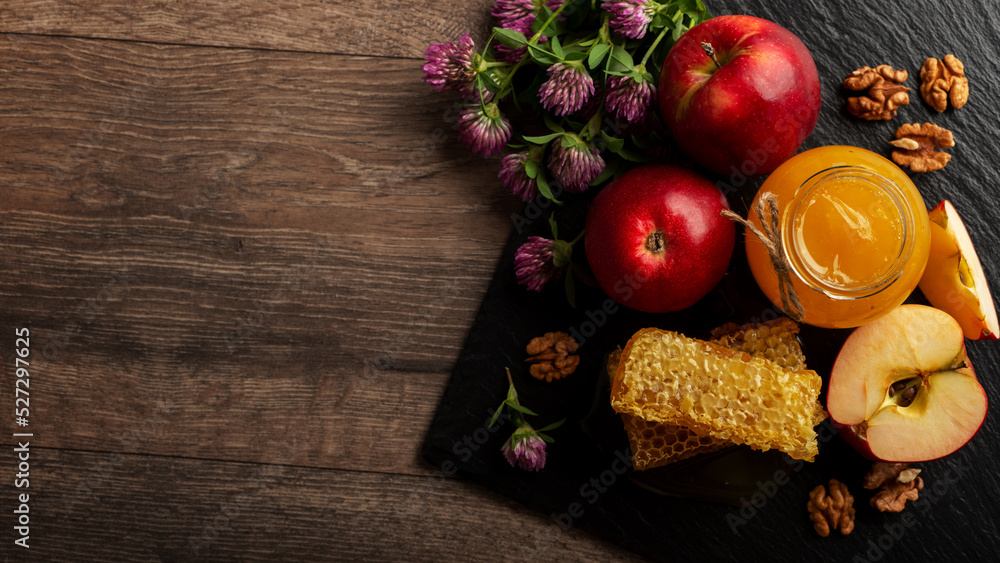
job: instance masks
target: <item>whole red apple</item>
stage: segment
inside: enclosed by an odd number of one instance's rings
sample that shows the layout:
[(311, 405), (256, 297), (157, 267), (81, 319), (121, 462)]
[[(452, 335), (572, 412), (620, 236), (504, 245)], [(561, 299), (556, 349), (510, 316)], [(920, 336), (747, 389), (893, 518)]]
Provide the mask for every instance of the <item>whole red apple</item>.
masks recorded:
[(586, 219), (585, 242), (586, 255), (595, 277), (604, 291), (619, 303), (644, 312), (669, 312), (689, 307), (706, 295), (722, 278), (728, 267), (735, 244), (735, 223), (719, 214), (724, 209), (730, 209), (725, 196), (712, 182), (697, 173), (680, 167), (664, 165), (645, 165), (626, 172), (603, 189), (592, 202)]
[(660, 77), (658, 99), (662, 116), (680, 148), (693, 159), (713, 172), (737, 179), (769, 173), (795, 153), (816, 125), (821, 105), (821, 91), (816, 65), (805, 44), (790, 31), (770, 21), (750, 16), (732, 15), (712, 18), (690, 29), (674, 45), (665, 59)]

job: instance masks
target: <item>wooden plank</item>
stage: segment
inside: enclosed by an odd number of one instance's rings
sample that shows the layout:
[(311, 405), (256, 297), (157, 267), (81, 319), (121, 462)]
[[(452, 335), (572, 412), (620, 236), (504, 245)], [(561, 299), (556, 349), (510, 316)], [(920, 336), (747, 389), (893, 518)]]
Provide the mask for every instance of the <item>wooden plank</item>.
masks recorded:
[[(138, 455), (125, 455), (41, 449), (29, 443), (29, 487), (15, 488), (13, 481), (5, 478), (0, 486), (5, 510), (14, 510), (8, 500), (28, 492), (29, 550), (12, 546), (14, 531), (7, 525), (1, 536), (5, 551), (19, 561), (109, 561), (278, 560), (480, 561), (513, 560), (568, 561), (599, 560), (638, 561), (633, 555), (575, 529), (564, 531), (549, 518), (472, 484), (442, 476), (414, 477), (272, 465), (218, 462)], [(0, 462), (6, 475), (11, 475), (10, 454)], [(296, 446), (282, 452), (294, 459)]]
[[(420, 473), (414, 451), (460, 348), (506, 237), (518, 202), (497, 185), (494, 162), (473, 157), (456, 142), (452, 102), (428, 89), (409, 60), (384, 60), (372, 71), (373, 58), (187, 47), (28, 36), (0, 53), (0, 180), (5, 196), (0, 214), (0, 335), (23, 325), (31, 329), (36, 392), (34, 420), (50, 445), (267, 462), (285, 440), (301, 444), (296, 464)], [(159, 431), (133, 444), (127, 437), (157, 414), (159, 401), (170, 406)]]
[(137, 0), (126, 2), (111, 0), (92, 0), (70, 3), (59, 0), (8, 0), (0, 12), (0, 32), (112, 39), (163, 43), (399, 57), (420, 57), (427, 44), (456, 38), (469, 31), (479, 43), (484, 39), (491, 24), (489, 14), (490, 0), (449, 0), (405, 2), (378, 1), (354, 2), (343, 0), (170, 0)]

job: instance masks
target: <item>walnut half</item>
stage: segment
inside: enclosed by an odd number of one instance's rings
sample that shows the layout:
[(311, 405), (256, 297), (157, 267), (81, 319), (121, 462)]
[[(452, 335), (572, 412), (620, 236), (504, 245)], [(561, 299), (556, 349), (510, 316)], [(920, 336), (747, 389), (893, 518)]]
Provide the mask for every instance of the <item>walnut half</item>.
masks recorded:
[(956, 145), (952, 134), (949, 130), (934, 124), (929, 123), (919, 124), (903, 124), (896, 132), (894, 140), (888, 142), (896, 148), (892, 151), (891, 158), (896, 164), (908, 167), (915, 172), (928, 172), (942, 169), (951, 159), (951, 155), (937, 150), (941, 148), (949, 148)]
[(929, 58), (924, 62), (920, 72), (922, 82), (920, 89), (922, 98), (936, 110), (941, 112), (947, 109), (949, 99), (953, 108), (958, 109), (965, 105), (969, 96), (969, 84), (964, 72), (964, 64), (952, 54), (948, 54), (943, 59)]
[(807, 506), (815, 530), (822, 537), (827, 537), (833, 529), (838, 529), (842, 535), (848, 535), (854, 528), (854, 520), (855, 510), (853, 506), (854, 499), (845, 485), (835, 479), (830, 479), (829, 484), (829, 494), (825, 487), (821, 485), (816, 487), (809, 495), (810, 499)]
[(868, 120), (889, 120), (895, 117), (900, 106), (909, 105), (909, 88), (901, 84), (909, 78), (906, 70), (894, 70), (890, 65), (880, 65), (875, 68), (866, 66), (852, 72), (843, 82), (844, 87), (853, 91), (866, 91), (867, 96), (849, 97), (847, 101), (847, 108), (849, 113), (856, 117)]
[(923, 480), (918, 476), (921, 470), (916, 468), (910, 468), (908, 463), (892, 463), (876, 461), (864, 478), (863, 483), (864, 488), (871, 490), (880, 489), (872, 497), (869, 502), (872, 507), (882, 512), (899, 512), (903, 510), (907, 500), (918, 500), (919, 491), (923, 489)]
[(578, 349), (578, 343), (568, 334), (561, 332), (547, 332), (543, 336), (532, 339), (526, 347), (526, 351), (529, 355), (526, 361), (533, 364), (529, 369), (530, 374), (537, 379), (549, 382), (562, 378), (573, 373), (581, 361), (579, 356), (570, 354)]
[(905, 507), (906, 500), (914, 501), (918, 499), (919, 491), (922, 490), (924, 485), (921, 477), (917, 476), (911, 480), (906, 482), (897, 481), (884, 484), (881, 489), (870, 500), (870, 505), (874, 508), (882, 512), (901, 512)]

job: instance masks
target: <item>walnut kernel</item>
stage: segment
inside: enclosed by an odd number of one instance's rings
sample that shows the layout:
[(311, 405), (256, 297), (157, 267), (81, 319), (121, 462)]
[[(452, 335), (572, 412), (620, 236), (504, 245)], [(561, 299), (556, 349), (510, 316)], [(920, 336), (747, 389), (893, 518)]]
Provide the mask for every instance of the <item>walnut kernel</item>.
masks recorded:
[(946, 109), (950, 100), (952, 107), (958, 109), (965, 105), (968, 99), (969, 93), (968, 79), (964, 76), (964, 64), (953, 55), (949, 54), (942, 59), (928, 58), (924, 63), (920, 72), (922, 82), (920, 89), (923, 99), (936, 110), (940, 112)]
[(844, 87), (853, 91), (866, 91), (867, 96), (849, 97), (847, 101), (847, 110), (856, 117), (868, 120), (889, 120), (895, 117), (900, 106), (909, 105), (909, 88), (901, 84), (909, 78), (906, 70), (894, 70), (890, 65), (880, 65), (874, 68), (866, 66), (852, 72), (843, 82)]
[(825, 487), (820, 485), (810, 492), (810, 498), (807, 507), (816, 532), (822, 537), (827, 537), (833, 529), (838, 529), (842, 535), (847, 535), (853, 530), (855, 510), (853, 506), (854, 497), (848, 492), (847, 486), (832, 478), (829, 483), (829, 494)]
[(894, 140), (888, 141), (897, 149), (892, 151), (892, 161), (901, 166), (906, 166), (915, 172), (928, 172), (942, 169), (950, 160), (952, 155), (936, 150), (942, 148), (949, 148), (956, 145), (952, 133), (948, 130), (931, 123), (915, 124), (905, 124), (896, 131)]
[(868, 490), (873, 490), (877, 489), (886, 483), (890, 483), (896, 481), (904, 470), (908, 470), (909, 463), (894, 463), (890, 462), (876, 461), (872, 466), (863, 479), (863, 487)]
[(579, 364), (580, 360), (579, 356), (570, 354), (578, 349), (578, 343), (568, 334), (561, 332), (549, 332), (540, 337), (533, 338), (526, 347), (526, 351), (529, 355), (526, 361), (533, 364), (529, 369), (530, 374), (537, 379), (549, 382), (562, 378), (573, 373)]
[(918, 500), (919, 491), (923, 489), (923, 481), (918, 475), (907, 482), (896, 481), (883, 485), (883, 488), (870, 499), (870, 505), (874, 508), (882, 512), (901, 512), (905, 507), (906, 500)]

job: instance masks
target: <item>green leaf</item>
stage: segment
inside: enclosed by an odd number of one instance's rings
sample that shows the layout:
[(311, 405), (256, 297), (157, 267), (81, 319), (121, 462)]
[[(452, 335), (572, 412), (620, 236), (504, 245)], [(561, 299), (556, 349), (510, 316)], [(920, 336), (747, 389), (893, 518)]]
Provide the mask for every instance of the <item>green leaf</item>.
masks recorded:
[(537, 186), (541, 195), (559, 205), (562, 205), (562, 202), (555, 198), (551, 191), (549, 184), (543, 169), (540, 168), (536, 178), (535, 178)]
[(673, 19), (675, 26), (672, 31), (672, 39), (676, 42), (680, 37), (683, 33), (687, 31), (687, 26), (683, 25), (683, 20), (684, 16), (683, 12), (677, 12), (673, 17)]
[(553, 237), (554, 240), (558, 240), (558, 226), (555, 219), (555, 213), (553, 212), (550, 216), (548, 220)]
[(624, 148), (618, 151), (618, 155), (627, 161), (641, 163), (650, 162), (652, 159), (644, 155), (639, 154), (632, 151)]
[(611, 65), (609, 69), (610, 71), (621, 72), (631, 72), (635, 65), (632, 57), (626, 49), (619, 45), (615, 45), (611, 51)]
[(530, 416), (537, 416), (537, 414), (525, 407), (521, 405), (516, 403), (508, 402), (507, 405), (510, 408), (514, 410)]
[(523, 165), (527, 176), (532, 179), (536, 178), (539, 168), (539, 162), (532, 160), (527, 160)]
[(551, 116), (547, 113), (543, 113), (543, 121), (545, 125), (550, 131), (557, 132), (564, 132), (565, 128)]
[(573, 62), (582, 61), (588, 58), (587, 57), (586, 53), (582, 51), (570, 51), (565, 54), (564, 60), (568, 62)]
[(489, 91), (493, 93), (499, 93), (502, 87), (494, 78), (491, 73), (487, 71), (488, 72), (481, 72), (476, 74), (477, 80), (480, 80), (482, 85)]
[(501, 403), (501, 405), (496, 409), (487, 426), (487, 428), (492, 428), (496, 423), (499, 418), (500, 414), (503, 412), (503, 408), (505, 403)]
[(554, 439), (547, 435), (545, 434), (539, 433), (537, 434), (544, 442), (549, 443), (554, 443)]
[(573, 134), (565, 134), (560, 140), (560, 146), (563, 148), (571, 148), (581, 146), (582, 140), (577, 136)]
[[(530, 29), (532, 33), (537, 33), (542, 32), (542, 35), (550, 37), (562, 34), (567, 31), (564, 25), (556, 19), (552, 19), (553, 11), (546, 6), (542, 6), (542, 10), (537, 14), (532, 24)], [(548, 21), (548, 25), (543, 30), (543, 26)]]
[(691, 17), (695, 22), (699, 22), (701, 18), (707, 16), (707, 10), (705, 5), (699, 0), (677, 0), (677, 9), (681, 12)]
[(528, 44), (528, 46), (530, 57), (536, 62), (544, 66), (550, 66), (561, 61), (550, 51), (537, 45)]
[(513, 383), (511, 383), (508, 390), (507, 397), (505, 401), (508, 405), (511, 404), (516, 403), (517, 399), (517, 393)]
[(550, 48), (555, 55), (560, 59), (565, 59), (565, 52), (562, 47), (557, 36), (553, 36), (550, 41)]
[(526, 136), (522, 138), (528, 142), (540, 145), (543, 145), (548, 143), (557, 137), (565, 135), (563, 132), (557, 132), (546, 135), (540, 136)]
[(498, 42), (511, 49), (517, 49), (526, 46), (528, 43), (528, 39), (519, 31), (493, 27), (493, 33)]
[(537, 432), (544, 432), (553, 430), (559, 427), (565, 423), (566, 419), (563, 419), (556, 422), (539, 429), (537, 429)]
[(592, 69), (598, 69), (609, 51), (611, 50), (611, 46), (605, 43), (601, 43), (593, 47), (593, 48), (590, 52), (588, 59), (588, 67)]
[(672, 28), (676, 25), (669, 15), (663, 12), (658, 12), (652, 19), (649, 27), (651, 31), (659, 31), (666, 27), (668, 28)]
[(605, 131), (601, 131), (601, 136), (607, 144), (608, 150), (614, 153), (619, 153), (624, 146), (624, 140), (619, 138), (614, 137), (610, 135)]
[(591, 39), (578, 43), (579, 46), (584, 47), (588, 47), (596, 42), (598, 40), (595, 38)]

